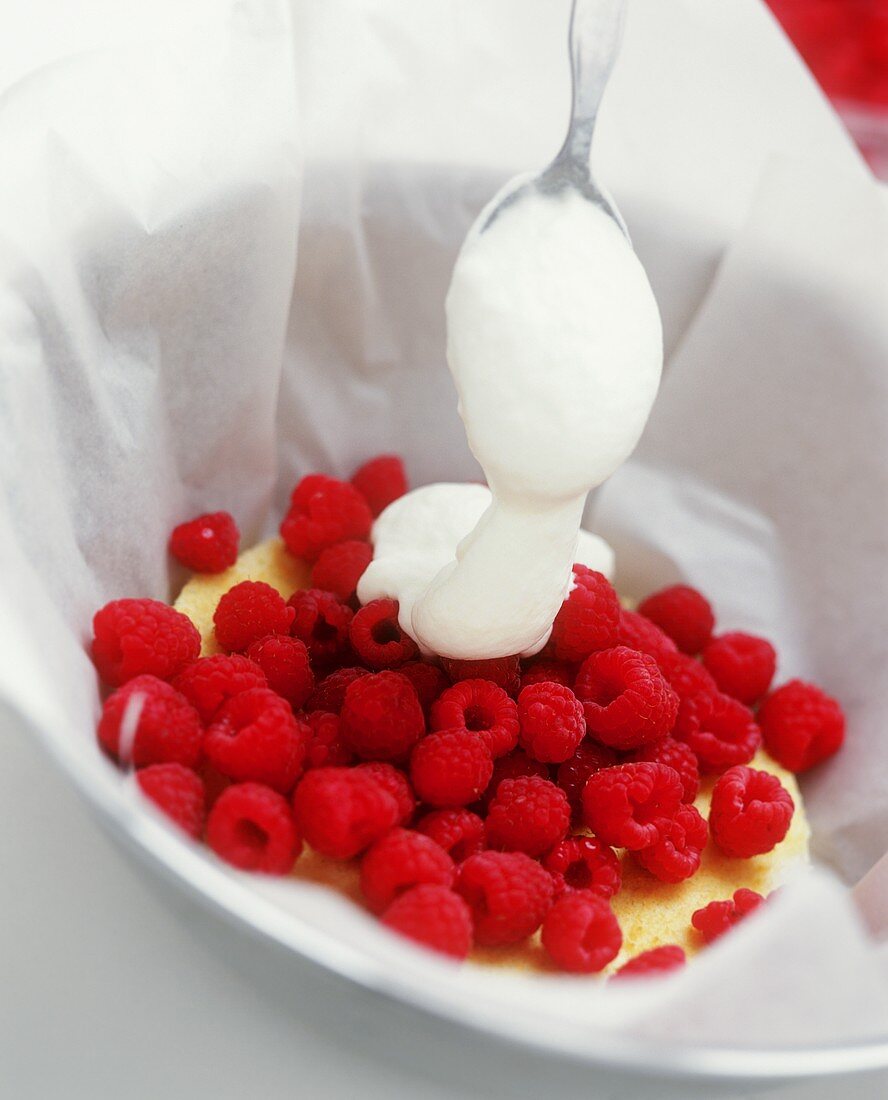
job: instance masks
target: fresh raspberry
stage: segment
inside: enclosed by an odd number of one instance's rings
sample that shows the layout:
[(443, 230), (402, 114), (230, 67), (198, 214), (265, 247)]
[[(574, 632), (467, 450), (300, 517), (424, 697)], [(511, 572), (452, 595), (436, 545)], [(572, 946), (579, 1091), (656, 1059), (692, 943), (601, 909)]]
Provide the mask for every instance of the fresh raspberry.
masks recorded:
[(356, 612), (349, 626), (349, 636), (353, 649), (360, 660), (371, 669), (394, 668), (416, 657), (418, 650), (416, 643), (401, 628), (398, 618), (399, 606), (398, 601), (389, 599), (380, 599), (369, 602)]
[(209, 724), (220, 707), (230, 698), (244, 691), (268, 686), (265, 673), (255, 662), (242, 655), (216, 655), (200, 658), (188, 665), (173, 679), (172, 684), (195, 708), (204, 724)]
[(746, 763), (751, 760), (761, 743), (761, 733), (750, 710), (738, 701), (720, 693), (704, 693), (681, 701), (673, 734), (675, 739), (687, 744), (697, 757), (700, 771), (705, 774), (716, 774), (731, 766)]
[(166, 604), (151, 599), (121, 599), (108, 602), (93, 618), (94, 637), (91, 649), (92, 658), (102, 680), (108, 685), (119, 686), (137, 676), (148, 674), (167, 681), (200, 654), (201, 641), (198, 631), (186, 616)]
[(449, 855), (429, 837), (408, 829), (394, 828), (373, 844), (362, 859), (360, 878), (361, 890), (370, 908), (377, 913), (387, 908), (396, 897), (414, 886), (425, 884), (434, 884), (451, 887), (455, 876), (455, 864)]
[(388, 505), (408, 492), (408, 484), (403, 462), (399, 456), (392, 454), (382, 454), (368, 461), (355, 472), (351, 479), (351, 484), (359, 491), (366, 501), (374, 517), (379, 515)]
[(815, 685), (794, 680), (777, 689), (765, 698), (758, 710), (758, 720), (767, 750), (776, 761), (791, 771), (802, 772), (814, 766), (837, 751), (843, 743), (845, 730), (845, 718), (839, 704)]
[(472, 947), (472, 922), (470, 910), (463, 898), (442, 885), (419, 885), (400, 895), (381, 916), (381, 921), (385, 926), (423, 946), (458, 959), (464, 959)]
[(587, 738), (579, 746), (573, 756), (558, 767), (556, 775), (556, 782), (565, 792), (570, 803), (574, 820), (582, 817), (582, 792), (590, 776), (596, 772), (616, 765), (617, 757), (614, 751)]
[(640, 953), (621, 966), (612, 976), (613, 979), (638, 978), (658, 975), (682, 968), (686, 962), (686, 956), (684, 951), (679, 945), (663, 945)]
[(223, 791), (232, 785), (230, 780), (204, 759), (199, 766), (199, 774), (203, 782), (205, 790), (205, 804), (208, 809), (214, 805)]
[(658, 626), (640, 614), (627, 609), (622, 609), (617, 634), (616, 644), (648, 654), (658, 662), (678, 652), (676, 645)]
[(585, 824), (605, 843), (635, 851), (655, 844), (660, 838), (665, 821), (674, 817), (681, 803), (683, 790), (680, 778), (674, 770), (658, 763), (643, 762), (619, 765), (596, 772), (588, 780), (582, 795)]
[(707, 842), (708, 832), (706, 821), (693, 805), (682, 805), (673, 817), (662, 824), (658, 840), (652, 845), (634, 853), (637, 863), (659, 880), (670, 883), (677, 883), (691, 877), (699, 869), (703, 850)]
[(586, 730), (583, 706), (567, 686), (545, 681), (530, 685), (522, 690), (518, 699), (519, 741), (530, 756), (543, 762), (562, 763), (574, 755), (585, 735)]
[(546, 659), (538, 660), (524, 668), (522, 672), (520, 686), (522, 690), (530, 685), (543, 682), (551, 682), (571, 687), (575, 678), (575, 667), (567, 662)]
[(461, 808), (430, 811), (416, 823), (416, 829), (430, 838), (442, 847), (457, 864), (468, 857), (486, 848), (486, 831), (483, 819), (471, 811)]
[(765, 639), (740, 632), (731, 632), (713, 639), (703, 650), (702, 661), (715, 680), (720, 691), (748, 705), (753, 704), (767, 692), (775, 673), (777, 656), (774, 647)]
[(674, 725), (678, 709), (678, 698), (661, 673), (653, 657), (621, 646), (591, 654), (581, 666), (574, 689), (583, 706), (589, 733), (596, 739), (613, 748), (628, 750), (661, 739), (670, 733)]
[(366, 542), (352, 540), (334, 544), (321, 551), (312, 568), (311, 577), (312, 587), (331, 592), (343, 601), (349, 601), (355, 596), (357, 584), (373, 557), (372, 547)]
[(239, 869), (280, 875), (289, 874), (303, 847), (289, 805), (284, 797), (270, 788), (258, 783), (248, 782), (229, 786), (217, 799), (209, 814), (206, 833), (207, 844), (218, 856)]
[(769, 852), (786, 837), (794, 811), (793, 799), (777, 778), (769, 772), (739, 766), (730, 768), (717, 780), (712, 793), (709, 817), (713, 840), (726, 855), (745, 858)]
[(305, 709), (310, 712), (315, 711), (329, 712), (338, 715), (341, 711), (347, 689), (350, 684), (360, 678), (369, 675), (369, 671), (360, 667), (343, 667), (333, 671), (318, 683), (316, 688), (305, 704)]
[(500, 783), (505, 779), (513, 779), (523, 777), (534, 776), (544, 779), (550, 779), (549, 768), (544, 764), (531, 758), (521, 749), (517, 749), (495, 761), (492, 775), (487, 787), (484, 792), (484, 801), (488, 804), (495, 795)]
[(620, 861), (612, 848), (596, 838), (585, 836), (571, 836), (556, 844), (545, 856), (541, 863), (553, 877), (556, 897), (573, 890), (591, 890), (607, 900), (620, 890), (622, 881)]
[(509, 656), (500, 658), (469, 660), (442, 658), (442, 667), (453, 684), (461, 681), (479, 679), (488, 680), (500, 687), (508, 694), (512, 696), (516, 695), (520, 687), (519, 656)]
[(169, 684), (153, 676), (145, 675), (128, 681), (105, 701), (97, 732), (99, 741), (106, 752), (122, 764), (140, 768), (151, 764), (178, 763), (186, 767), (195, 767), (200, 759), (202, 732), (199, 715), (186, 699)]
[(717, 939), (761, 905), (765, 899), (761, 894), (749, 889), (742, 888), (735, 891), (731, 900), (713, 901), (692, 914), (691, 925), (699, 932), (706, 943), (710, 943)]
[(647, 597), (638, 607), (638, 613), (653, 622), (671, 638), (682, 652), (691, 655), (701, 652), (711, 639), (715, 621), (710, 604), (698, 591), (688, 585), (675, 585), (660, 590)]
[(394, 760), (403, 758), (425, 732), (425, 719), (415, 691), (407, 678), (393, 671), (384, 671), (356, 679), (347, 687), (340, 715), (342, 740), (358, 756), (364, 759)]
[(153, 764), (136, 772), (136, 781), (143, 794), (153, 802), (167, 817), (194, 839), (200, 839), (203, 830), (206, 796), (203, 780), (192, 770), (176, 763)]
[(221, 648), (229, 652), (244, 652), (253, 642), (271, 634), (288, 634), (296, 612), (285, 603), (279, 592), (270, 585), (260, 581), (244, 581), (235, 585), (222, 596), (213, 615), (216, 639)]
[(588, 891), (575, 891), (563, 895), (552, 905), (542, 924), (541, 938), (543, 946), (554, 963), (563, 970), (575, 973), (589, 973), (601, 971), (619, 952), (622, 942), (621, 930), (608, 902), (598, 894)]
[(409, 679), (414, 688), (425, 713), (428, 715), (434, 702), (447, 688), (450, 682), (441, 668), (425, 661), (409, 661), (397, 670)]
[(483, 851), (467, 858), (458, 868), (455, 889), (468, 903), (472, 913), (476, 942), (485, 946), (498, 946), (517, 943), (525, 939), (538, 928), (551, 904), (553, 893), (552, 879), (548, 872), (528, 856), (520, 852)]
[(314, 689), (314, 675), (310, 666), (308, 650), (300, 639), (280, 634), (272, 634), (253, 642), (247, 650), (247, 657), (258, 665), (265, 674), (269, 688), (287, 701), (295, 709), (301, 708)]
[(311, 732), (311, 736), (306, 753), (305, 768), (312, 768), (328, 766), (342, 766), (350, 764), (353, 760), (353, 753), (341, 742), (339, 715), (319, 710), (305, 715), (305, 721)]
[(202, 515), (175, 527), (170, 538), (169, 549), (172, 556), (188, 569), (198, 573), (219, 573), (233, 565), (237, 559), (240, 534), (234, 519), (228, 512), (222, 511)]
[(364, 498), (351, 484), (320, 474), (312, 474), (302, 478), (293, 491), (289, 510), (280, 527), (280, 533), (288, 550), (295, 556), (313, 563), (323, 550), (339, 542), (366, 539), (370, 532), (372, 521), (370, 510)]
[(701, 662), (677, 651), (656, 658), (663, 674), (681, 700), (703, 693), (714, 694), (719, 691), (714, 679)]
[(399, 811), (395, 798), (372, 775), (344, 767), (323, 767), (310, 770), (297, 786), (293, 798), (293, 805), (296, 821), (308, 844), (319, 853), (333, 859), (344, 860), (354, 857), (387, 832), (398, 821)]
[(296, 591), (289, 599), (288, 605), (294, 613), (290, 634), (302, 640), (307, 648), (314, 667), (329, 665), (338, 659), (346, 647), (348, 639), (348, 630), (353, 614), (352, 610), (331, 593), (316, 589), (305, 589)]
[(489, 805), (486, 823), (489, 847), (499, 850), (520, 851), (537, 858), (565, 837), (570, 824), (570, 809), (567, 797), (562, 790), (549, 780), (536, 777), (523, 777), (501, 781)]
[(463, 729), (432, 733), (419, 742), (413, 750), (410, 763), (410, 775), (414, 789), (421, 800), (437, 808), (449, 808), (465, 806), (476, 801), (489, 783), (493, 770), (493, 762), (489, 750), (479, 734)]
[(398, 825), (405, 825), (411, 820), (416, 808), (416, 799), (408, 778), (404, 772), (390, 764), (375, 761), (360, 764), (354, 769), (358, 772), (369, 775), (394, 797), (398, 808)]
[(431, 708), (430, 723), (433, 730), (465, 729), (477, 733), (487, 746), (495, 760), (509, 752), (517, 746), (519, 731), (518, 711), (515, 701), (508, 696), (505, 691), (491, 681), (480, 679), (461, 680), (443, 692)]
[(615, 591), (605, 575), (576, 563), (573, 567), (574, 584), (555, 619), (552, 630), (552, 638), (556, 658), (566, 661), (581, 661), (594, 651), (610, 648), (615, 644), (620, 616), (620, 604)]
[(282, 793), (289, 792), (301, 773), (311, 733), (308, 727), (294, 718), (291, 708), (282, 698), (268, 689), (258, 688), (234, 696), (224, 704), (207, 730), (204, 739), (204, 750), (210, 763), (225, 775), (238, 782), (255, 782), (269, 786)]
[(697, 756), (688, 745), (668, 737), (633, 751), (627, 758), (627, 762), (642, 762), (646, 761), (659, 763), (672, 768), (678, 773), (683, 785), (683, 802), (692, 803), (699, 793), (700, 777)]

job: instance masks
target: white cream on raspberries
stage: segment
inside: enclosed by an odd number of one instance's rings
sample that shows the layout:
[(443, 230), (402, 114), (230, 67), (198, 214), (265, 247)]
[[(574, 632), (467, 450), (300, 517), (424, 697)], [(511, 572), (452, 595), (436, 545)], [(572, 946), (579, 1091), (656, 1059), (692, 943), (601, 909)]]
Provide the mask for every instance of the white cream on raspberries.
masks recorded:
[(613, 555), (605, 543), (579, 529), (586, 496), (621, 465), (637, 444), (656, 395), (662, 367), (662, 331), (657, 307), (643, 268), (622, 232), (604, 212), (570, 189), (555, 195), (534, 194), (504, 208), (482, 233), (495, 196), (469, 233), (456, 262), (446, 303), (449, 362), (470, 447), (491, 486), (440, 484), (413, 491), (385, 509), (373, 527), (374, 559), (357, 586), (361, 602), (385, 596), (400, 600), (400, 625), (428, 653), (471, 660), (538, 651), (545, 643), (577, 560), (610, 575)]

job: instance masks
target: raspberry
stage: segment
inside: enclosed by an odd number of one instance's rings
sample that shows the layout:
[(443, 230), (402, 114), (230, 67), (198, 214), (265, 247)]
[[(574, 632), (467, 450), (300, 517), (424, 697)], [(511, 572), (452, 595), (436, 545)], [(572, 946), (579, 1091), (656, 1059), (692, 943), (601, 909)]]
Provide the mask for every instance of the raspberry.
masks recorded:
[(523, 853), (484, 851), (468, 857), (458, 868), (455, 889), (468, 903), (472, 913), (476, 942), (485, 946), (498, 946), (517, 943), (525, 939), (538, 928), (551, 904), (553, 889), (552, 877), (539, 864)]
[(515, 703), (502, 688), (490, 681), (479, 679), (466, 679), (458, 682), (443, 692), (431, 708), (430, 721), (432, 730), (465, 729), (477, 733), (487, 746), (495, 759), (513, 750), (517, 744), (519, 731), (518, 711)]
[(765, 694), (770, 686), (776, 667), (776, 652), (770, 642), (762, 638), (739, 632), (732, 632), (714, 638), (702, 652), (702, 661), (715, 680), (720, 691), (748, 705), (753, 704)]
[(718, 779), (712, 792), (709, 819), (713, 840), (726, 855), (745, 858), (769, 852), (786, 837), (794, 811), (794, 801), (776, 777), (768, 772), (739, 766), (730, 768)]
[(421, 800), (439, 808), (448, 808), (464, 806), (476, 801), (489, 782), (493, 771), (493, 763), (489, 750), (479, 734), (462, 729), (432, 733), (424, 738), (413, 750), (410, 763), (410, 775), (415, 791)]
[(354, 651), (363, 663), (373, 669), (393, 668), (413, 659), (418, 653), (417, 645), (402, 629), (398, 621), (399, 603), (390, 599), (378, 599), (370, 602), (356, 612), (349, 626), (349, 637)]
[(612, 977), (616, 979), (643, 977), (662, 974), (679, 969), (685, 965), (686, 957), (684, 950), (679, 945), (663, 945), (658, 947), (642, 952), (631, 959), (618, 969)]
[(305, 768), (312, 768), (328, 766), (342, 766), (352, 763), (353, 753), (341, 742), (339, 718), (337, 714), (317, 710), (306, 715), (305, 721), (311, 732), (311, 736), (306, 753)]
[(534, 776), (502, 780), (489, 806), (486, 822), (488, 843), (491, 848), (513, 851), (521, 851), (532, 856), (539, 856), (563, 839), (570, 825), (570, 809), (567, 797), (561, 789), (548, 780)]
[(316, 589), (304, 589), (296, 592), (288, 599), (288, 606), (295, 612), (290, 633), (306, 644), (313, 666), (329, 664), (337, 660), (348, 642), (348, 628), (353, 615), (350, 608), (340, 601), (331, 593)]
[(573, 756), (558, 767), (556, 775), (556, 782), (566, 793), (575, 819), (582, 815), (582, 792), (590, 776), (601, 769), (614, 766), (617, 762), (616, 754), (610, 749), (586, 738), (581, 744)]
[(665, 659), (678, 652), (676, 645), (660, 628), (642, 615), (626, 609), (622, 609), (617, 634), (617, 644), (648, 654), (658, 661)]
[(395, 828), (373, 844), (364, 856), (361, 864), (360, 883), (362, 892), (370, 908), (376, 912), (381, 912), (404, 891), (418, 885), (435, 884), (450, 887), (454, 880), (455, 864), (449, 855), (434, 841), (420, 833), (401, 828)]
[(285, 798), (274, 790), (259, 783), (248, 782), (229, 786), (217, 799), (209, 814), (206, 833), (207, 844), (218, 856), (239, 869), (281, 875), (289, 873), (303, 847), (290, 809)]
[(178, 763), (186, 767), (195, 767), (200, 759), (202, 731), (198, 714), (183, 696), (167, 683), (153, 676), (145, 675), (128, 681), (105, 701), (97, 732), (100, 744), (114, 758), (124, 765), (131, 764), (138, 768), (153, 764)]
[(137, 676), (148, 674), (167, 681), (199, 655), (201, 644), (199, 632), (187, 617), (166, 604), (151, 599), (121, 599), (108, 602), (93, 618), (94, 637), (91, 649), (92, 658), (102, 680), (112, 686), (119, 686)]
[(673, 735), (675, 739), (686, 743), (696, 755), (701, 773), (716, 774), (728, 767), (749, 762), (761, 744), (761, 734), (751, 712), (739, 702), (721, 693), (710, 694), (704, 693), (681, 701)]
[(339, 542), (366, 539), (370, 532), (373, 517), (363, 496), (351, 484), (320, 474), (310, 474), (303, 478), (292, 491), (290, 508), (280, 527), (280, 533), (288, 550), (297, 557), (313, 563), (323, 550)]
[(222, 649), (231, 652), (244, 652), (253, 642), (271, 634), (288, 634), (295, 613), (285, 602), (279, 592), (270, 585), (260, 581), (244, 581), (235, 585), (221, 597), (213, 616), (216, 639)]
[(442, 665), (446, 674), (453, 684), (465, 680), (481, 679), (488, 680), (500, 687), (509, 695), (516, 695), (520, 687), (519, 656), (504, 657), (480, 660), (467, 660), (442, 658)]
[(240, 533), (232, 516), (226, 511), (202, 515), (175, 527), (170, 538), (169, 549), (172, 556), (188, 569), (198, 573), (219, 573), (233, 565), (237, 558)]
[(699, 932), (706, 943), (713, 942), (761, 905), (765, 899), (760, 893), (744, 888), (735, 891), (731, 900), (713, 901), (692, 914), (691, 925)]
[(314, 675), (310, 666), (307, 648), (301, 640), (286, 635), (272, 634), (253, 642), (247, 650), (247, 657), (258, 665), (264, 673), (269, 688), (287, 701), (295, 709), (301, 707), (312, 693), (314, 686)]
[(416, 808), (416, 799), (412, 788), (406, 774), (399, 769), (390, 764), (381, 762), (369, 762), (358, 765), (355, 769), (357, 772), (369, 775), (395, 798), (398, 809), (398, 825), (405, 825), (410, 821)]
[(390, 929), (428, 948), (459, 959), (464, 959), (472, 947), (472, 921), (469, 907), (463, 899), (448, 888), (438, 885), (419, 885), (400, 895), (381, 916), (381, 922)]
[(334, 544), (321, 551), (312, 569), (311, 576), (312, 587), (331, 592), (343, 601), (349, 601), (355, 596), (357, 584), (373, 557), (372, 547), (367, 542), (351, 540)]
[(255, 662), (242, 655), (218, 655), (200, 658), (188, 665), (173, 679), (172, 684), (197, 710), (202, 722), (208, 725), (222, 704), (235, 695), (253, 688), (263, 688), (267, 686), (266, 674)]
[(582, 795), (584, 820), (589, 829), (607, 844), (635, 851), (651, 846), (659, 840), (665, 820), (674, 817), (681, 803), (683, 789), (678, 773), (662, 764), (645, 762), (620, 765), (596, 772), (588, 780)]
[(289, 792), (301, 773), (311, 733), (308, 727), (295, 719), (289, 705), (271, 690), (259, 688), (236, 695), (223, 705), (204, 736), (204, 749), (209, 762), (223, 774), (238, 782), (254, 782), (264, 784), (282, 793)]
[(203, 781), (194, 771), (176, 763), (152, 764), (136, 773), (136, 780), (143, 794), (148, 798), (172, 821), (194, 839), (199, 839), (202, 833), (205, 813), (205, 790)]
[(582, 660), (595, 651), (612, 647), (616, 642), (621, 607), (615, 591), (605, 575), (576, 563), (573, 567), (574, 587), (569, 593), (555, 619), (552, 630), (552, 639), (556, 657), (561, 660), (577, 662)]
[(425, 713), (429, 713), (432, 705), (435, 701), (446, 689), (449, 685), (449, 681), (441, 668), (437, 666), (424, 661), (412, 661), (399, 667), (398, 671), (409, 679), (415, 690)]
[(553, 962), (563, 970), (576, 973), (598, 972), (617, 956), (622, 944), (622, 934), (618, 923), (607, 901), (597, 894), (587, 891), (576, 891), (562, 895), (552, 906), (543, 922), (541, 936), (542, 943)]
[(566, 662), (554, 660), (539, 660), (523, 669), (520, 684), (521, 689), (536, 683), (547, 682), (561, 684), (567, 687), (571, 687), (575, 678), (574, 666)]
[(358, 756), (364, 759), (395, 760), (404, 757), (425, 732), (425, 719), (415, 691), (407, 678), (391, 671), (383, 671), (354, 680), (347, 688), (340, 716), (342, 741)]
[(470, 856), (486, 848), (486, 831), (484, 821), (476, 814), (466, 809), (458, 808), (431, 811), (416, 823), (416, 830), (429, 837), (443, 848), (457, 864)]
[(688, 585), (675, 585), (660, 590), (647, 597), (638, 607), (638, 613), (653, 622), (671, 638), (682, 652), (692, 655), (699, 653), (710, 641), (715, 622), (710, 604), (698, 591)]
[(297, 786), (293, 798), (293, 805), (296, 821), (308, 844), (319, 853), (333, 859), (344, 860), (354, 857), (387, 832), (397, 821), (399, 812), (396, 800), (372, 775), (344, 767), (321, 767), (309, 771)]
[(521, 749), (517, 749), (507, 755), (495, 760), (492, 776), (484, 793), (484, 801), (489, 804), (490, 800), (495, 796), (499, 785), (504, 779), (512, 779), (521, 777), (534, 776), (549, 780), (550, 776), (548, 767), (540, 762), (532, 759)]
[(672, 818), (662, 823), (658, 840), (651, 845), (634, 853), (638, 864), (660, 880), (669, 883), (677, 883), (691, 877), (699, 869), (702, 853), (708, 838), (707, 824), (695, 807), (683, 804)]
[(606, 745), (626, 751), (657, 740), (671, 733), (678, 710), (678, 698), (661, 673), (653, 657), (621, 646), (591, 654), (581, 666), (574, 690), (583, 705), (587, 725), (591, 735)]
[(388, 505), (408, 492), (408, 484), (402, 458), (393, 454), (382, 454), (368, 461), (355, 472), (351, 479), (351, 483), (365, 499), (374, 517), (379, 515)]
[(814, 766), (837, 751), (843, 743), (845, 728), (844, 715), (838, 703), (816, 686), (795, 679), (777, 689), (765, 698), (758, 710), (758, 720), (767, 750), (775, 760), (791, 771), (802, 772)]
[(713, 677), (699, 661), (675, 650), (656, 659), (661, 671), (682, 701), (701, 693), (716, 694), (718, 689)]
[(648, 761), (662, 764), (673, 769), (678, 773), (683, 785), (683, 802), (692, 803), (699, 792), (700, 778), (697, 757), (688, 745), (668, 737), (635, 750), (627, 758), (627, 762), (641, 762)]
[(583, 706), (569, 688), (556, 683), (543, 681), (524, 688), (518, 698), (519, 739), (521, 744), (531, 757), (544, 762), (561, 763), (573, 756), (585, 735), (585, 722)]
[(338, 715), (341, 711), (348, 686), (357, 679), (369, 675), (368, 670), (360, 667), (343, 667), (333, 671), (318, 683), (316, 688), (305, 704), (306, 710), (328, 712)]
[(545, 856), (541, 863), (553, 877), (556, 898), (572, 890), (591, 890), (607, 900), (618, 892), (622, 882), (620, 861), (613, 849), (596, 838), (585, 836), (571, 836), (556, 844)]

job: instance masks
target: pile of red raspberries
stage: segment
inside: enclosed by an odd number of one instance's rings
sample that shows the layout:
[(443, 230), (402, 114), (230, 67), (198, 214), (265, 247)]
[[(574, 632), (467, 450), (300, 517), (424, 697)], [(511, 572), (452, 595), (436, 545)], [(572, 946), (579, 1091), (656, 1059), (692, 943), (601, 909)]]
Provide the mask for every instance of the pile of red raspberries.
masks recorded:
[[(291, 553), (312, 563), (312, 585), (286, 600), (265, 582), (243, 581), (222, 596), (213, 619), (221, 654), (200, 658), (200, 635), (187, 617), (161, 601), (116, 599), (95, 614), (92, 657), (109, 688), (98, 730), (100, 745), (123, 766), (133, 768), (139, 789), (184, 830), (238, 869), (284, 875), (292, 871), (305, 843), (330, 860), (360, 860), (360, 884), (367, 906), (390, 928), (452, 957), (464, 958), (474, 946), (516, 945), (537, 931), (555, 967), (574, 972), (598, 972), (618, 955), (622, 936), (609, 902), (622, 885), (618, 849), (625, 849), (648, 874), (670, 884), (693, 876), (709, 839), (728, 856), (744, 859), (772, 850), (787, 834), (795, 805), (776, 777), (748, 766), (761, 743), (788, 770), (807, 770), (838, 749), (845, 733), (841, 708), (818, 688), (795, 680), (771, 691), (777, 656), (769, 641), (738, 632), (716, 635), (709, 602), (690, 586), (672, 585), (626, 611), (604, 575), (576, 564), (572, 588), (539, 655), (471, 661), (423, 657), (399, 623), (397, 602), (383, 598), (359, 607), (355, 586), (371, 558), (372, 518), (407, 489), (401, 460), (383, 455), (363, 466), (349, 483), (313, 473), (297, 484), (280, 532)], [(239, 547), (237, 526), (227, 513), (214, 513), (175, 528), (170, 552), (191, 569), (217, 573), (234, 563)], [(694, 913), (693, 924), (707, 942), (728, 929), (763, 899), (750, 890)], [(638, 956), (623, 967), (627, 974), (659, 972), (682, 965), (684, 953), (672, 944)], [(702, 775), (717, 775), (707, 822), (693, 805)]]

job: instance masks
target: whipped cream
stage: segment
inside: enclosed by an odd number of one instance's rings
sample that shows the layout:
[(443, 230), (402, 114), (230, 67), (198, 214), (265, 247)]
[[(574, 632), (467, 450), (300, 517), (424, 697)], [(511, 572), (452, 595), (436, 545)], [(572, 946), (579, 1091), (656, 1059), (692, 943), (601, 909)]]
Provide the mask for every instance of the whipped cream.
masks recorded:
[[(579, 555), (580, 524), (586, 496), (620, 466), (637, 444), (656, 395), (662, 368), (662, 333), (658, 310), (644, 270), (623, 233), (608, 215), (571, 189), (553, 195), (534, 192), (503, 208), (484, 231), (489, 213), (514, 182), (490, 202), (470, 232), (457, 259), (447, 299), (447, 355), (470, 448), (484, 470), (489, 487), (438, 485), (415, 491), (388, 507), (373, 526), (374, 558), (357, 587), (362, 602), (385, 595), (400, 600), (400, 623), (425, 652), (466, 659), (536, 653), (545, 643)], [(586, 534), (582, 545), (592, 567), (610, 573), (613, 558), (602, 541)]]

